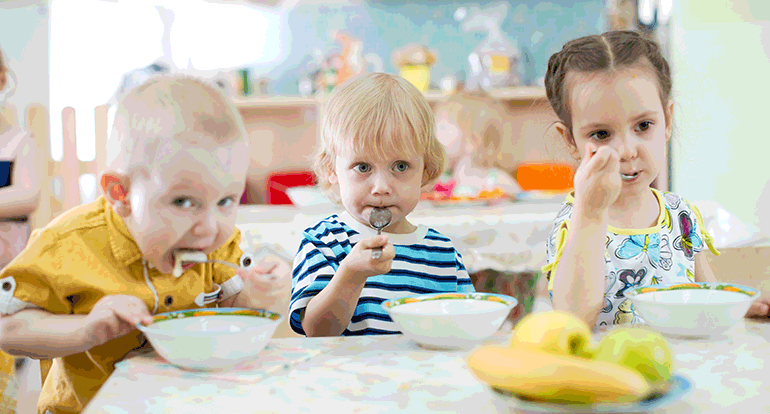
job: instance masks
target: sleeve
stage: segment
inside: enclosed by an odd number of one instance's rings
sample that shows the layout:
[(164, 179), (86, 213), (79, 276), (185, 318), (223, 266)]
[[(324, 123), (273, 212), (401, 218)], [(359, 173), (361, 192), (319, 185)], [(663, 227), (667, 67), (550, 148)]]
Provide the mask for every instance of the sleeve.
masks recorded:
[(463, 263), (462, 256), (460, 253), (455, 250), (455, 259), (457, 271), (457, 292), (474, 292), (476, 291), (471, 279)]
[(721, 254), (713, 245), (713, 239), (707, 228), (700, 212), (696, 206), (688, 202), (688, 204), (691, 208), (693, 212), (693, 230), (696, 234), (700, 234), (705, 244), (711, 252), (713, 254), (717, 256)]
[[(243, 289), (244, 284), (240, 276), (236, 274), (234, 269), (226, 265), (214, 263), (212, 266), (214, 282), (219, 285), (222, 291), (222, 295), (218, 300), (219, 303), (239, 293)], [(228, 241), (221, 247), (212, 253), (212, 258), (240, 265), (243, 252), (240, 247), (241, 235), (240, 230), (236, 228)]]
[(310, 300), (325, 288), (339, 267), (336, 257), (330, 247), (325, 245), (322, 241), (306, 230), (294, 259), (292, 278), (292, 283), (289, 313), (289, 322), (292, 329), (299, 334), (306, 335), (301, 323), (301, 316)]
[(67, 298), (69, 294), (66, 280), (75, 276), (66, 274), (66, 269), (71, 268), (78, 269), (78, 263), (69, 263), (80, 260), (74, 252), (77, 248), (72, 240), (60, 241), (55, 233), (49, 230), (36, 229), (32, 233), (25, 249), (17, 255), (15, 259), (0, 271), (0, 315), (11, 315), (28, 308), (39, 308), (55, 314), (68, 314), (73, 313), (73, 303)]
[(548, 288), (550, 292), (553, 288), (553, 281), (550, 276), (557, 266), (562, 254), (567, 233), (569, 229), (569, 221), (571, 210), (571, 204), (564, 204), (564, 205), (554, 221), (552, 228), (546, 243), (546, 264), (541, 268), (541, 272), (549, 279)]

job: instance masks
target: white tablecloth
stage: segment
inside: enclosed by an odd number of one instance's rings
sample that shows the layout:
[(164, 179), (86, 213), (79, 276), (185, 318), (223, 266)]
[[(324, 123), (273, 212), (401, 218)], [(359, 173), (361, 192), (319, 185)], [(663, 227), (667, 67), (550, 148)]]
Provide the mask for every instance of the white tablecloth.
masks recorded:
[[(553, 220), (560, 207), (561, 202), (545, 202), (515, 203), (507, 202), (492, 206), (456, 206), (438, 207), (422, 201), (409, 217), (413, 223), (426, 225), (451, 238), (460, 253), (470, 273), (486, 269), (502, 271), (529, 271), (539, 269), (545, 262), (545, 243)], [(251, 205), (239, 207), (237, 226), (242, 232), (244, 246), (270, 245), (291, 261), (298, 247), (304, 230), (320, 219), (341, 211), (340, 207), (318, 206), (301, 208), (292, 206)]]

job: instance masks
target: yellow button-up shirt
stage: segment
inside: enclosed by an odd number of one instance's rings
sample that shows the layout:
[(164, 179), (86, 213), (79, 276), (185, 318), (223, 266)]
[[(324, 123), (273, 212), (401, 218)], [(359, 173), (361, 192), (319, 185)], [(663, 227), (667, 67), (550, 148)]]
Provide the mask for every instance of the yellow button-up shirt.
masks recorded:
[[(87, 314), (103, 296), (125, 294), (141, 298), (152, 312), (158, 313), (204, 307), (212, 307), (242, 290), (243, 282), (230, 267), (213, 263), (197, 264), (179, 277), (161, 273), (146, 262), (120, 216), (114, 212), (104, 198), (100, 197), (96, 201), (73, 209), (61, 215), (46, 227), (33, 232), (27, 246), (0, 274), (0, 315), (10, 315), (26, 308), (39, 308), (55, 314)], [(130, 351), (146, 346), (146, 341), (140, 331), (134, 330), (126, 336), (109, 341), (86, 352), (54, 359), (43, 385), (38, 405), (38, 413), (49, 411), (54, 414), (80, 412), (113, 372), (115, 363), (121, 361)], [(239, 247), (241, 233), (236, 229), (230, 239), (208, 257), (238, 264), (242, 253)]]

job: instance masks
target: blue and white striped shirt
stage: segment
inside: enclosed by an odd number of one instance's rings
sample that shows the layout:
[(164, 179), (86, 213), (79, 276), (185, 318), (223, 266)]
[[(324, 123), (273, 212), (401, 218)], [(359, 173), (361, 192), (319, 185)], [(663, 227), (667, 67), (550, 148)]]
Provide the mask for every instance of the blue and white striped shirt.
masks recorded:
[[(450, 239), (432, 229), (421, 225), (411, 234), (388, 234), (389, 240), (394, 246), (396, 254), (389, 273), (368, 278), (359, 298), (350, 323), (342, 335), (363, 335), (400, 333), (386, 311), (381, 307), (381, 303), (389, 299), (419, 294), (475, 291), (460, 255), (455, 249)], [(341, 262), (358, 242), (376, 235), (376, 231), (352, 218), (347, 212), (321, 220), (303, 232), (304, 236), (294, 260), (290, 309), (290, 325), (295, 332), (305, 335), (300, 316), (312, 298), (325, 288), (338, 269)]]

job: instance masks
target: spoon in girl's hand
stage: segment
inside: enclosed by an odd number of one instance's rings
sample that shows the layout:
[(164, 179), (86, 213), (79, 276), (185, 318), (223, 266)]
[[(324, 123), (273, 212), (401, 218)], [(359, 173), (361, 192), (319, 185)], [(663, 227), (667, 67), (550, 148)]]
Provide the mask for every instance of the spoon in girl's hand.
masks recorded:
[[(386, 227), (391, 223), (392, 217), (392, 213), (386, 208), (382, 208), (377, 207), (373, 208), (369, 218), (369, 222), (371, 226), (377, 230), (377, 236), (381, 235), (382, 229)], [(372, 259), (377, 259), (381, 257), (382, 253), (382, 247), (377, 247), (372, 250)]]

